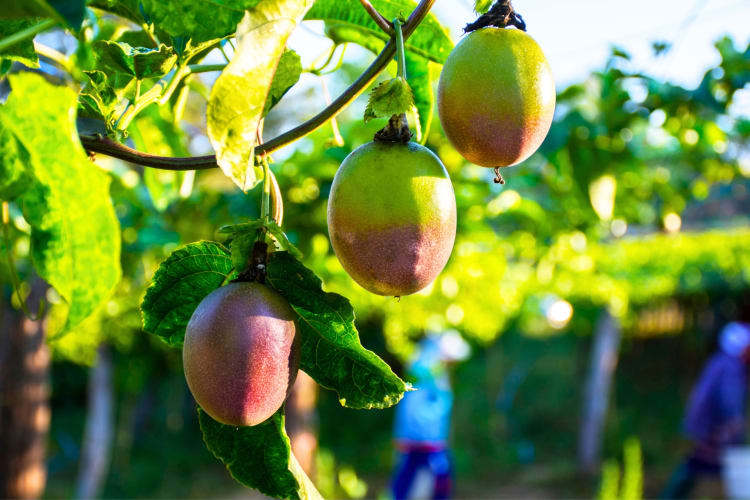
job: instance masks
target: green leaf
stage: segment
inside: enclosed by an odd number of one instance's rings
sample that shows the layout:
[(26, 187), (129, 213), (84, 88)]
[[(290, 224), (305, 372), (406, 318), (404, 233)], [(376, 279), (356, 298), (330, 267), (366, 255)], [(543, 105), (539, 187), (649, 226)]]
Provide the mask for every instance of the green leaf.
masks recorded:
[(212, 89), (208, 104), (207, 115), (208, 136), (216, 152), (217, 162), (223, 171), (244, 191), (256, 185), (258, 180), (254, 167), (253, 156), (259, 122), (262, 117), (275, 72), (288, 38), (312, 4), (313, 0), (262, 0), (252, 9), (247, 11), (237, 30), (237, 50), (232, 60), (217, 79)]
[(475, 0), (474, 11), (478, 14), (483, 14), (487, 12), (491, 7), (495, 0)]
[(79, 29), (85, 16), (85, 12), (86, 4), (85, 0), (4, 0), (0, 9), (0, 19), (36, 18), (43, 17), (57, 19), (64, 22), (72, 28)]
[(195, 43), (224, 37), (235, 31), (246, 10), (250, 10), (263, 3), (268, 3), (268, 0), (142, 0), (145, 12), (153, 23), (174, 37), (180, 37), (191, 38)]
[(12, 200), (19, 196), (29, 187), (31, 180), (27, 172), (26, 168), (30, 161), (30, 155), (22, 143), (18, 141), (11, 131), (4, 126), (0, 120), (0, 200), (5, 201)]
[(113, 125), (116, 119), (115, 112), (118, 104), (126, 95), (132, 95), (135, 81), (134, 77), (121, 73), (113, 73), (107, 74), (101, 71), (83, 71), (88, 81), (79, 95), (79, 114), (86, 117), (100, 119), (104, 121), (109, 130), (113, 130)]
[(126, 43), (106, 40), (100, 40), (93, 45), (97, 53), (98, 65), (101, 69), (128, 74), (139, 80), (146, 78), (160, 78), (169, 72), (174, 66), (177, 60), (177, 56), (173, 48), (162, 44), (156, 49), (140, 47), (133, 47)]
[(147, 31), (143, 30), (128, 30), (123, 32), (118, 36), (116, 36), (116, 41), (130, 45), (132, 47), (144, 47), (152, 49), (158, 49), (158, 48)]
[(266, 226), (268, 232), (272, 237), (274, 239), (276, 248), (281, 251), (287, 251), (296, 258), (302, 258), (302, 254), (300, 250), (293, 245), (279, 225), (274, 220), (270, 220)]
[(412, 111), (415, 107), (413, 94), (407, 81), (399, 77), (395, 77), (378, 85), (371, 91), (366, 109), (364, 115), (365, 122), (378, 117), (388, 117)]
[[(324, 33), (336, 44), (351, 43), (357, 44), (376, 54), (380, 53), (385, 45), (385, 41), (373, 35), (371, 31), (362, 28), (348, 23), (333, 21), (326, 21)], [(393, 61), (394, 66), (396, 61)]]
[(138, 25), (146, 22), (143, 16), (140, 8), (141, 0), (89, 0), (88, 5), (95, 8), (101, 9), (132, 21)]
[[(6, 59), (7, 60), (17, 61), (31, 68), (39, 68), (39, 61), (33, 45), (33, 39), (29, 38), (17, 43), (0, 52), (0, 60)], [(13, 34), (30, 27), (36, 24), (36, 21), (30, 20), (4, 20), (0, 19), (0, 39), (3, 39)]]
[[(414, 102), (418, 116), (418, 129), (417, 140), (423, 144), (426, 140), (434, 114), (434, 96), (432, 84), (432, 70), (428, 59), (407, 51), (406, 56), (406, 72), (409, 85), (413, 92)], [(367, 49), (376, 54), (382, 50), (384, 42), (366, 31), (348, 24), (335, 22), (327, 22), (325, 32), (335, 43), (355, 43)], [(396, 66), (394, 62), (392, 72), (395, 76)]]
[(336, 391), (342, 405), (357, 409), (383, 408), (395, 405), (409, 388), (390, 368), (383, 360), (360, 344), (358, 333), (354, 324), (354, 312), (348, 300), (340, 295), (323, 292), (321, 280), (287, 252), (274, 252), (268, 258), (266, 282), (287, 300), (300, 317), (298, 322), (302, 339), (301, 368), (322, 386)]
[(408, 53), (406, 55), (406, 72), (409, 84), (413, 91), (414, 103), (416, 107), (421, 133), (417, 135), (417, 141), (423, 144), (426, 142), (430, 129), (434, 114), (434, 105), (435, 101), (432, 83), (432, 70), (429, 61), (423, 57)]
[(273, 220), (266, 221), (259, 219), (250, 222), (224, 226), (218, 230), (219, 234), (227, 235), (231, 238), (230, 247), (234, 267), (236, 271), (241, 272), (245, 270), (248, 265), (254, 243), (258, 240), (259, 230), (265, 228), (270, 239), (276, 250), (290, 252), (295, 258), (301, 258), (302, 254), (290, 241), (279, 225)]
[(254, 244), (258, 239), (257, 230), (253, 231), (242, 232), (235, 234), (230, 243), (230, 247), (232, 262), (235, 269), (239, 273), (244, 272), (248, 267), (252, 255), (252, 251)]
[[(453, 46), (449, 33), (439, 22), (433, 14), (429, 14), (410, 37), (405, 42), (406, 49), (440, 64), (444, 63)], [(336, 21), (349, 24), (365, 30), (374, 36), (382, 40), (386, 41), (390, 38), (382, 31), (362, 8), (354, 2), (343, 2), (339, 0), (318, 0), (308, 13), (305, 19), (329, 21)], [(397, 17), (408, 17), (417, 4), (411, 0), (370, 0), (373, 5), (386, 19), (391, 20)]]
[[(5, 166), (25, 163), (29, 185), (20, 198), (24, 216), (31, 226), (31, 255), (37, 272), (63, 297), (70, 307), (66, 328), (76, 325), (92, 313), (111, 293), (120, 278), (120, 237), (119, 226), (109, 195), (109, 177), (91, 162), (77, 139), (75, 108), (76, 96), (70, 89), (51, 85), (41, 76), (29, 73), (9, 76), (12, 92), (0, 110), (0, 126), (5, 130), (0, 137), (6, 142), (12, 139), (18, 143), (15, 149), (19, 156), (3, 156), (0, 160)], [(2, 152), (12, 151), (6, 147)]]
[(211, 292), (231, 279), (233, 275), (231, 258), (228, 250), (217, 242), (201, 241), (184, 246), (173, 252), (167, 259), (162, 262), (155, 274), (141, 304), (144, 330), (160, 337), (172, 347), (181, 347), (184, 339), (185, 329), (189, 320), (198, 304)]
[(299, 80), (303, 70), (300, 57), (294, 50), (286, 50), (282, 55), (279, 61), (266, 101), (263, 113), (264, 117)]
[(199, 408), (199, 422), (205, 444), (214, 456), (223, 462), (235, 480), (268, 496), (284, 499), (301, 499), (314, 500), (322, 498), (309, 479), (301, 469), (290, 449), (290, 442), (284, 428), (284, 415), (283, 408), (263, 423), (250, 427), (237, 427), (224, 425), (215, 421)]
[(12, 62), (10, 59), (6, 59), (0, 58), (0, 77), (2, 77), (6, 75), (10, 70), (12, 66)]

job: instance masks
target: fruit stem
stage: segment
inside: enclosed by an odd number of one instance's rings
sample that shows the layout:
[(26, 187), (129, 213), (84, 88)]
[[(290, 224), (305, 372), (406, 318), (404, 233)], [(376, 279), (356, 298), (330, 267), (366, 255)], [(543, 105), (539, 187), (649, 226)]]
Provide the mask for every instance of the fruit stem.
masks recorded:
[(265, 154), (259, 158), (263, 165), (263, 196), (260, 202), (260, 213), (263, 218), (263, 222), (267, 224), (269, 223), (271, 212), (271, 175), (269, 174), (268, 159)]
[[(387, 125), (375, 134), (374, 140), (378, 142), (403, 143), (407, 143), (411, 140), (412, 134), (409, 128), (408, 121), (405, 113), (391, 115)], [(393, 25), (395, 35), (398, 70), (397, 76), (406, 82), (407, 78), (405, 66), (405, 56), (404, 39), (402, 29), (402, 23), (398, 18), (394, 18)]]
[(393, 22), (393, 27), (395, 32), (396, 38), (397, 51), (398, 69), (398, 77), (402, 78), (405, 82), (407, 79), (405, 64), (405, 51), (403, 34), (402, 29), (402, 25), (401, 21), (396, 17)]

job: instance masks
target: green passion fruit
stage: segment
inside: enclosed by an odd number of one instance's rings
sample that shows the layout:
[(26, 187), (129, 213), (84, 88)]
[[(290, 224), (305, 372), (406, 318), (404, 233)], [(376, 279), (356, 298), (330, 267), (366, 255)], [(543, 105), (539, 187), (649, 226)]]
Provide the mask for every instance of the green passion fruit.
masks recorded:
[(521, 30), (487, 27), (472, 32), (459, 43), (449, 55), (442, 70), (438, 90), (438, 113), (446, 136), (460, 154), (470, 162), (484, 167), (505, 167), (520, 163), (536, 151), (546, 136), (553, 118), (556, 97), (554, 83), (550, 67), (539, 45), (527, 34)]
[(333, 248), (343, 267), (358, 284), (374, 294), (398, 296), (414, 293), (431, 283), (444, 267), (451, 253), (456, 233), (456, 203), (452, 185), (446, 169), (436, 155), (426, 148), (416, 143), (393, 143), (373, 141), (357, 148), (345, 159), (336, 174), (330, 192), (327, 217), (329, 232)]
[(252, 426), (265, 421), (281, 407), (297, 376), (300, 357), (300, 348), (295, 313), (283, 297), (263, 284), (252, 282), (237, 282), (217, 289), (203, 299), (193, 314), (187, 326), (183, 349), (184, 372), (189, 387), (197, 403), (214, 419), (224, 424), (236, 426)]

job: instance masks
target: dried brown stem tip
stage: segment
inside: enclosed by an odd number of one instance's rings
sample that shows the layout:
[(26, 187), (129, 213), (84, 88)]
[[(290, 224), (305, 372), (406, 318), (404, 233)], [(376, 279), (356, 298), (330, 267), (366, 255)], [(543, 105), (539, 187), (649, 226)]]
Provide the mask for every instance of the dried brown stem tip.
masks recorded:
[(526, 31), (526, 25), (521, 15), (517, 14), (512, 7), (510, 0), (498, 0), (487, 13), (481, 16), (474, 22), (466, 25), (463, 32), (468, 33), (483, 28), (491, 26), (502, 28), (509, 26), (514, 26), (522, 31)]
[(411, 140), (412, 134), (409, 128), (408, 121), (405, 114), (392, 115), (387, 125), (375, 134), (374, 140), (378, 142), (407, 143)]
[(496, 176), (494, 180), (495, 183), (498, 184), (504, 185), (505, 181), (501, 173), (500, 172), (500, 167), (494, 167), (494, 172)]

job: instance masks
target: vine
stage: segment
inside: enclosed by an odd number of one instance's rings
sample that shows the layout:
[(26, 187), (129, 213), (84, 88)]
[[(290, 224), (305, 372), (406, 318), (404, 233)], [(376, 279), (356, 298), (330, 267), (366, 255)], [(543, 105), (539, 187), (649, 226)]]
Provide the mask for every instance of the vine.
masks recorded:
[[(284, 133), (257, 146), (254, 151), (259, 155), (271, 153), (315, 131), (337, 115), (369, 86), (376, 77), (388, 64), (396, 53), (397, 46), (394, 34), (377, 57), (355, 82), (350, 85), (344, 92), (314, 117)], [(147, 167), (169, 170), (198, 170), (218, 167), (215, 155), (188, 157), (169, 157), (153, 155), (133, 149), (101, 135), (81, 135), (80, 139), (83, 146), (87, 151), (102, 154)], [(428, 14), (435, 0), (422, 0), (417, 6), (403, 25), (403, 39), (407, 39)]]

